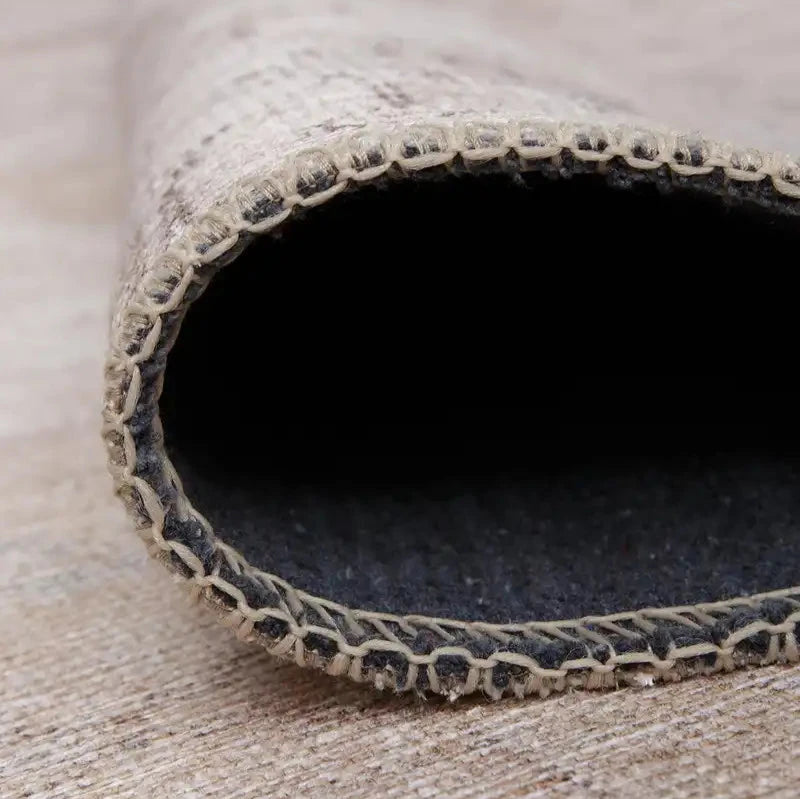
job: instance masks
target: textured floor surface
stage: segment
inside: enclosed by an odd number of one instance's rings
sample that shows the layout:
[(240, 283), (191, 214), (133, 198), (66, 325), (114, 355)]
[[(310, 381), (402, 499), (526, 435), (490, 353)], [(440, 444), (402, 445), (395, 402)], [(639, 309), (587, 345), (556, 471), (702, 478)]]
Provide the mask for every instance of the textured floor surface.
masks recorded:
[[(113, 0), (12, 1), (0, 35), (0, 261), (0, 797), (371, 797), (658, 796), (665, 797), (794, 797), (800, 777), (800, 668), (772, 667), (651, 689), (564, 695), (543, 701), (447, 704), (389, 697), (273, 662), (259, 651), (239, 644), (202, 611), (187, 605), (166, 574), (151, 564), (110, 492), (97, 430), (102, 356), (122, 194), (121, 138), (115, 129)], [(656, 62), (670, 60), (669, 25), (687, 30), (701, 67), (684, 98), (675, 86), (663, 90), (662, 102), (690, 118), (690, 104), (710, 105), (714, 126), (732, 118), (735, 132), (755, 140), (777, 119), (797, 119), (796, 18), (761, 18), (747, 35), (743, 4), (724, 14), (722, 3), (689, 19), (674, 11), (652, 25)], [(627, 78), (632, 41), (646, 27), (640, 19), (614, 48), (597, 35), (597, 20), (575, 35), (594, 64), (617, 52), (620, 58), (592, 72), (590, 83)], [(543, 5), (543, 32), (570, 26), (572, 2), (560, 17), (553, 3)], [(737, 59), (724, 59), (717, 39), (701, 47), (718, 24)], [(648, 102), (658, 105), (658, 85)]]

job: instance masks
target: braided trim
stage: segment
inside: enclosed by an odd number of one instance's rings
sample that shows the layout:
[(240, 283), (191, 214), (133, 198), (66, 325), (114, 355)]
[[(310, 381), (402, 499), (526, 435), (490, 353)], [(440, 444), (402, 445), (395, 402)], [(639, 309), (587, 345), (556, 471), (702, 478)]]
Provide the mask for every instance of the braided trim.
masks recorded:
[[(323, 148), (299, 151), (265, 176), (253, 176), (237, 184), (228, 196), (196, 220), (138, 282), (114, 325), (107, 364), (103, 430), (113, 482), (151, 552), (186, 583), (192, 596), (214, 606), (240, 638), (257, 641), (274, 655), (378, 687), (444, 694), (452, 699), (482, 689), (489, 697), (537, 695), (578, 687), (590, 689), (677, 679), (695, 673), (708, 674), (752, 663), (800, 661), (796, 629), (800, 616), (800, 586), (721, 602), (634, 611), (562, 621), (495, 624), (356, 610), (299, 590), (281, 578), (253, 567), (236, 549), (216, 538), (210, 524), (192, 507), (163, 448), (158, 413), (144, 419), (156, 463), (141, 464), (136, 440), (143, 430), (135, 415), (160, 396), (164, 361), (185, 311), (219, 268), (239, 254), (253, 236), (271, 231), (290, 217), (295, 209), (320, 205), (346, 189), (391, 174), (400, 177), (431, 168), (473, 171), (483, 169), (608, 172), (615, 164), (635, 176), (664, 178), (679, 185), (738, 196), (791, 213), (800, 213), (800, 165), (782, 155), (735, 149), (694, 136), (623, 127), (611, 128), (536, 120), (411, 125), (389, 133), (363, 132), (337, 140)], [(180, 526), (193, 526), (193, 537), (175, 535)]]

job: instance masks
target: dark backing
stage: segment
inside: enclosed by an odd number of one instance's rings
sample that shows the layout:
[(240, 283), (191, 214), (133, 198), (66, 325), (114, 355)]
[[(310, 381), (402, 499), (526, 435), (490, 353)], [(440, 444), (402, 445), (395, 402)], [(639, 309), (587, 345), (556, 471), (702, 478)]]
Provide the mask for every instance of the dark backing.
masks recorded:
[(799, 441), (789, 339), (782, 321), (790, 284), (767, 268), (798, 249), (797, 219), (748, 205), (729, 207), (718, 198), (650, 183), (619, 191), (594, 174), (553, 181), (539, 175), (438, 176), (431, 180), (392, 182), (362, 189), (305, 213), (277, 236), (263, 237), (218, 275), (189, 312), (168, 363), (162, 407), (167, 446), (190, 498), (223, 537), (258, 565), (315, 594), (361, 608), (497, 621), (556, 618), (733, 597), (795, 584), (800, 556)]

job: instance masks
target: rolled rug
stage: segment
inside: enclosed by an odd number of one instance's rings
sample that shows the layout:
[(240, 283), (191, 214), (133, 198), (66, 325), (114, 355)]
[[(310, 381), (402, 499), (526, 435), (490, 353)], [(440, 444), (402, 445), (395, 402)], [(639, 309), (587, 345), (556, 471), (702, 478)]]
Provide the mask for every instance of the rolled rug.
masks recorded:
[(792, 284), (771, 268), (790, 259), (800, 243), (800, 165), (789, 157), (648, 123), (627, 96), (542, 77), (530, 36), (535, 22), (518, 3), (498, 10), (490, 3), (200, 2), (138, 2), (130, 10), (125, 64), (130, 162), (130, 250), (115, 307), (106, 377), (103, 432), (115, 487), (151, 552), (242, 636), (280, 657), (383, 688), (456, 696), (481, 691), (493, 698), (651, 683), (752, 665), (798, 660), (800, 525), (798, 393), (788, 368)]

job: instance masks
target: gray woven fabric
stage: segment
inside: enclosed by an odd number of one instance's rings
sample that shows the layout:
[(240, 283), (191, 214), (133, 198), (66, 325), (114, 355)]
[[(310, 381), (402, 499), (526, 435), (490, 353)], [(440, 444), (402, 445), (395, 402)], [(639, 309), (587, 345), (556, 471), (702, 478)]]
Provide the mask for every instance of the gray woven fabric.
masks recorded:
[[(503, 176), (509, 186), (492, 188), (497, 203), (522, 203), (511, 187), (536, 181), (536, 197), (547, 197), (546, 181), (570, 179), (581, 188), (596, 179), (643, 190), (658, 223), (680, 218), (655, 196), (666, 190), (687, 198), (700, 225), (715, 213), (701, 203), (737, 202), (745, 216), (726, 216), (727, 231), (753, 224), (754, 238), (782, 236), (792, 245), (800, 190), (800, 166), (771, 148), (777, 134), (759, 150), (648, 124), (631, 83), (602, 88), (543, 70), (535, 32), (520, 7), (496, 15), (490, 4), (352, 5), (321, 2), (269, 7), (253, 2), (133, 4), (125, 67), (130, 101), (131, 246), (111, 331), (104, 428), (114, 482), (151, 550), (223, 614), (242, 637), (256, 639), (275, 654), (361, 681), (456, 696), (480, 689), (494, 697), (657, 680), (799, 658), (795, 627), (800, 615), (799, 591), (783, 581), (794, 572), (798, 530), (762, 515), (756, 539), (782, 551), (781, 570), (766, 568), (762, 582), (745, 575), (728, 584), (708, 581), (708, 597), (664, 588), (652, 603), (634, 592), (631, 607), (619, 591), (595, 607), (566, 602), (568, 619), (517, 589), (514, 606), (480, 616), (470, 600), (459, 611), (458, 592), (439, 603), (417, 589), (415, 579), (439, 591), (433, 555), (417, 561), (386, 544), (385, 555), (412, 565), (390, 579), (402, 582), (386, 607), (368, 594), (351, 603), (334, 575), (349, 568), (346, 551), (340, 562), (314, 540), (330, 536), (327, 516), (314, 530), (294, 519), (288, 536), (274, 539), (275, 517), (254, 515), (248, 547), (213, 526), (225, 500), (209, 500), (166, 456), (159, 407), (166, 359), (191, 303), (215, 296), (215, 276), (235, 258), (252, 259), (254, 238), (297, 234), (296, 254), (303, 258), (302, 232), (344, 199), (380, 187), (397, 203), (401, 184), (431, 178), (445, 188), (439, 200), (407, 199), (408, 226), (430, 218), (465, 186)], [(241, 386), (224, 382), (226, 397), (238, 391), (249, 399), (240, 409), (254, 432), (270, 424), (263, 392), (272, 374), (262, 361), (261, 343), (251, 336), (235, 350), (245, 372)], [(569, 198), (561, 213), (551, 218), (553, 205), (531, 206), (544, 229), (563, 224), (561, 241), (569, 242)], [(355, 226), (346, 247), (331, 237), (330, 269), (369, 239)], [(195, 370), (192, 392), (207, 392), (214, 373), (201, 366)], [(492, 576), (514, 567), (514, 549), (497, 556)], [(778, 511), (783, 507), (762, 484), (770, 468), (757, 476), (758, 491)], [(209, 318), (208, 325), (224, 326), (234, 307)], [(720, 479), (723, 485), (752, 485), (738, 473)], [(773, 482), (782, 496), (794, 466)], [(316, 583), (298, 565), (315, 558)], [(354, 563), (366, 553), (356, 540), (350, 544)], [(325, 504), (312, 494), (307, 502), (324, 514)], [(596, 555), (576, 546), (575, 562)], [(189, 436), (204, 446), (202, 424)], [(611, 198), (592, 202), (612, 213)], [(742, 550), (740, 565), (753, 563), (750, 552)], [(247, 424), (236, 442), (248, 445)], [(462, 556), (456, 543), (449, 563)], [(648, 225), (646, 208), (637, 229)], [(264, 449), (252, 444), (259, 463)]]

